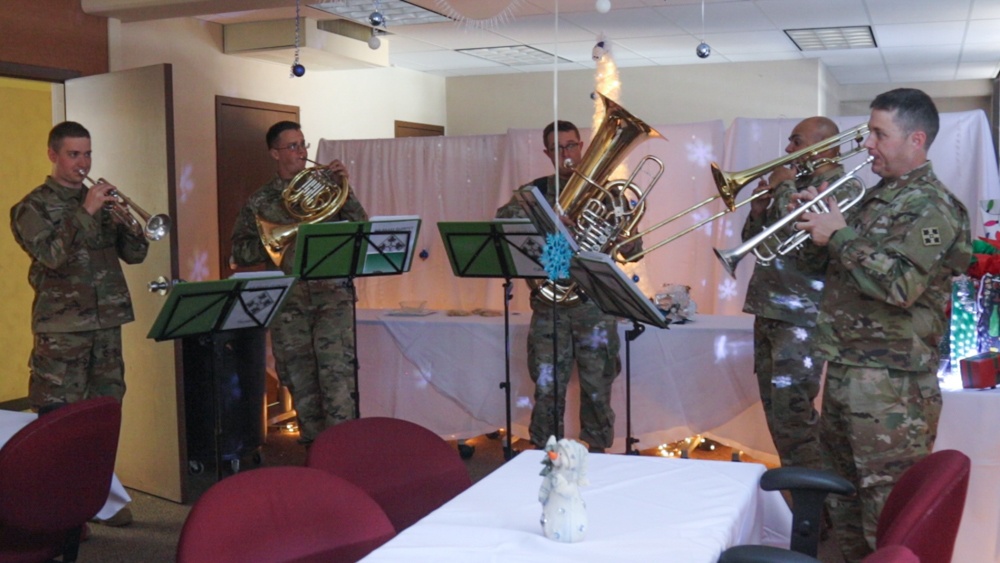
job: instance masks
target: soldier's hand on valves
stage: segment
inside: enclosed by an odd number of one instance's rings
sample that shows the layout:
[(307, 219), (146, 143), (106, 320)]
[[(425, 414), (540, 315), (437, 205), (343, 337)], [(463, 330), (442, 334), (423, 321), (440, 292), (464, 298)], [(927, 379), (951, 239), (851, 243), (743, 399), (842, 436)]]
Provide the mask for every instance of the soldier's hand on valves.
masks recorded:
[[(791, 212), (816, 198), (819, 192), (816, 187), (810, 186), (805, 189), (791, 195), (785, 211)], [(824, 182), (823, 187), (827, 186)]]
[(326, 168), (332, 173), (336, 176), (339, 176), (343, 182), (347, 182), (349, 178), (349, 174), (347, 168), (345, 164), (338, 160), (334, 160), (328, 164)]
[(826, 199), (827, 212), (805, 212), (799, 217), (800, 221), (794, 224), (797, 230), (803, 230), (809, 233), (813, 243), (819, 246), (826, 246), (835, 232), (847, 225), (835, 197), (831, 196)]
[(116, 189), (115, 186), (102, 180), (89, 188), (83, 203), (83, 206), (88, 213), (92, 215), (96, 214), (101, 208), (108, 204), (117, 204), (118, 200), (113, 194)]

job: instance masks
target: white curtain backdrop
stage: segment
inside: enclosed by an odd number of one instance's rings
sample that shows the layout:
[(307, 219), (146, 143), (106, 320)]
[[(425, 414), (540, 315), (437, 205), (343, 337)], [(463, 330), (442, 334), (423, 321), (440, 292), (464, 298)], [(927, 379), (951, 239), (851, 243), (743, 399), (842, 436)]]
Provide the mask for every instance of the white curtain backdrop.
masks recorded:
[[(370, 215), (419, 215), (423, 221), (416, 249), (428, 251), (427, 260), (415, 258), (410, 272), (400, 275), (358, 279), (359, 308), (397, 308), (400, 300), (425, 300), (432, 309), (502, 309), (502, 281), (454, 277), (436, 226), (439, 221), (488, 221), (520, 185), (552, 172), (553, 166), (545, 155), (540, 130), (510, 130), (504, 135), (339, 141), (321, 140), (316, 159), (323, 163), (337, 158), (347, 163), (353, 189)], [(662, 159), (665, 171), (647, 199), (647, 210), (640, 227), (645, 228), (717, 194), (709, 167), (712, 161), (721, 163), (723, 170), (740, 171), (783, 156), (789, 133), (802, 118), (776, 119), (738, 119), (726, 130), (721, 121), (653, 127), (667, 138), (647, 141), (632, 151), (627, 160), (631, 170), (645, 154)], [(736, 247), (747, 211), (745, 206), (657, 250), (634, 267), (642, 288), (650, 295), (664, 283), (688, 284), (700, 313), (733, 315), (741, 312), (747, 282), (752, 272), (752, 257), (742, 260), (735, 281), (724, 271), (711, 249)], [(978, 202), (985, 199), (1000, 199), (997, 165), (985, 115), (980, 111), (942, 114), (942, 128), (929, 153), (937, 175), (968, 206), (976, 237), (984, 234)], [(723, 209), (718, 200), (644, 238), (646, 248)], [(515, 283), (512, 310), (527, 310), (527, 290), (520, 280)], [(833, 118), (844, 131), (864, 121), (867, 116)], [(868, 171), (862, 176), (873, 186), (877, 178)], [(739, 194), (742, 200), (752, 191), (752, 185)], [(581, 128), (581, 137), (589, 140), (590, 130)], [(640, 174), (639, 186), (649, 180)], [(862, 155), (847, 163), (862, 161)]]

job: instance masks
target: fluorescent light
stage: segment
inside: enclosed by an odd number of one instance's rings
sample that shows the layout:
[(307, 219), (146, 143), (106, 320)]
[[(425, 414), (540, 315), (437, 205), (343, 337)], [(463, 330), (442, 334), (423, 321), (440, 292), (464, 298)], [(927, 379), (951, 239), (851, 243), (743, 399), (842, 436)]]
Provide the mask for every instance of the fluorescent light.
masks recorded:
[[(443, 22), (453, 21), (451, 19), (441, 14), (401, 0), (378, 0), (378, 10), (386, 17), (386, 27)], [(309, 7), (323, 11), (370, 26), (368, 17), (375, 9), (377, 3), (373, 0), (340, 0), (315, 4), (309, 4)]]
[[(459, 49), (457, 51), (509, 66), (532, 65), (538, 64), (551, 63), (553, 58), (553, 54), (525, 45), (514, 45), (484, 48)], [(559, 62), (570, 62), (560, 57)]]
[(797, 29), (784, 30), (786, 34), (796, 45), (802, 51), (845, 49), (872, 48), (877, 47), (870, 26), (854, 26), (852, 27), (840, 27)]

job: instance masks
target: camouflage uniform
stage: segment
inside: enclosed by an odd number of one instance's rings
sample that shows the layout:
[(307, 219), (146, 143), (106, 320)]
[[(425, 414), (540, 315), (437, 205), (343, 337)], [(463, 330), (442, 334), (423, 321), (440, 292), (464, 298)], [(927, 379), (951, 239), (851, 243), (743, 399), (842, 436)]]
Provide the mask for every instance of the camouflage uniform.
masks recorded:
[[(819, 392), (823, 363), (810, 355), (808, 344), (815, 326), (818, 302), (823, 285), (824, 274), (800, 271), (794, 254), (786, 257), (779, 256), (767, 264), (756, 263), (748, 288), (743, 311), (755, 315), (754, 330), (754, 366), (763, 406), (770, 432), (783, 465), (819, 468), (821, 464), (818, 439), (818, 413), (812, 404)], [(837, 166), (802, 182), (786, 181), (774, 188), (772, 205), (758, 218), (748, 216), (742, 232), (744, 242), (784, 215), (791, 195), (806, 187), (834, 181), (844, 174), (843, 167)], [(783, 231), (780, 236), (785, 237), (790, 233)]]
[[(292, 394), (300, 428), (300, 442), (309, 443), (325, 428), (354, 417), (354, 355), (353, 286), (341, 279), (296, 281), (277, 318), (271, 324), (272, 346), (279, 378)], [(288, 213), (281, 194), (288, 182), (277, 176), (253, 194), (238, 216), (232, 236), (233, 258), (238, 265), (247, 266), (267, 262), (269, 269), (274, 267), (259, 237), (255, 219), (256, 215), (276, 224), (290, 224), (299, 222)], [(367, 213), (351, 191), (341, 210), (328, 221), (367, 221)], [(294, 243), (285, 252), (280, 269), (290, 274), (294, 263)]]
[(29, 398), (33, 409), (55, 403), (70, 403), (89, 397), (112, 396), (121, 401), (125, 392), (120, 326), (134, 320), (129, 292), (119, 259), (131, 264), (142, 263), (148, 251), (148, 241), (115, 222), (106, 210), (91, 216), (82, 205), (89, 188), (66, 188), (48, 176), (45, 183), (32, 191), (11, 209), (11, 226), (15, 239), (31, 258), (28, 277), (35, 294), (32, 310), (32, 328), (34, 344), (30, 360)]
[(945, 311), (950, 298), (952, 276), (965, 272), (971, 260), (970, 226), (966, 208), (936, 179), (929, 161), (892, 182), (880, 181), (846, 217), (847, 226), (835, 232), (828, 245), (829, 265), (817, 323), (815, 345), (818, 355), (829, 362), (820, 429), (823, 462), (858, 486), (859, 496), (849, 499), (830, 497), (830, 512), (838, 540), (847, 560), (860, 560), (874, 547), (877, 518), (892, 486), (907, 468), (932, 451), (941, 407), (941, 398), (936, 375), (939, 342), (947, 327)]
[[(533, 311), (530, 324), (527, 346), (530, 377), (535, 384), (534, 404), (529, 430), (532, 443), (539, 448), (543, 448), (548, 438), (555, 433), (554, 415), (556, 403), (553, 385), (553, 365), (558, 366), (558, 418), (563, 421), (565, 410), (565, 399), (573, 362), (575, 357), (580, 383), (580, 411), (581, 439), (594, 448), (608, 448), (613, 444), (615, 415), (610, 403), (612, 383), (620, 371), (619, 351), (620, 347), (616, 318), (603, 312), (591, 301), (580, 299), (573, 303), (555, 305), (533, 292), (530, 302)], [(537, 179), (524, 187), (535, 185), (542, 191), (550, 204), (555, 205), (554, 175)], [(526, 217), (519, 204), (513, 199), (497, 211), (497, 218)], [(557, 351), (553, 345), (553, 332), (555, 332)]]

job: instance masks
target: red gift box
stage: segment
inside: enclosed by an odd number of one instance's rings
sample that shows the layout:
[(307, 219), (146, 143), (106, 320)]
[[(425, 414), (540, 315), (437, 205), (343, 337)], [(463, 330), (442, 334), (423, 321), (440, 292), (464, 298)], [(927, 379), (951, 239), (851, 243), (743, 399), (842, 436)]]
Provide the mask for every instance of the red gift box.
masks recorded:
[(969, 389), (984, 389), (996, 387), (1000, 381), (1000, 353), (994, 352), (986, 352), (960, 360), (960, 365), (963, 387)]

